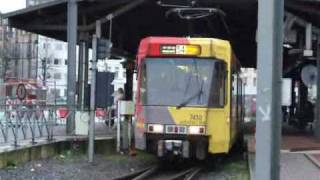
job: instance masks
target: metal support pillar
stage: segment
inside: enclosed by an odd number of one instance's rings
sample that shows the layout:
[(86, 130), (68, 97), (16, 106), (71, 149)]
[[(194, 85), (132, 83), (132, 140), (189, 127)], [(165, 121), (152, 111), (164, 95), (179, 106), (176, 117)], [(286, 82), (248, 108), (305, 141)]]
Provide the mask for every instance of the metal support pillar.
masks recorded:
[(78, 108), (82, 111), (84, 107), (83, 104), (83, 100), (84, 94), (83, 96), (84, 88), (84, 67), (85, 49), (85, 42), (81, 41), (79, 47), (79, 54), (78, 71), (78, 93), (77, 100)]
[(317, 91), (316, 108), (316, 117), (314, 125), (314, 131), (316, 138), (320, 139), (320, 35), (317, 35)]
[(279, 180), (280, 172), (280, 153), (281, 131), (281, 123), (282, 119), (281, 114), (281, 88), (282, 66), (283, 23), (284, 5), (284, 0), (260, 0), (258, 4), (258, 60), (257, 64), (258, 78), (257, 107), (256, 156), (256, 170), (255, 178), (261, 180)]
[(128, 116), (124, 116), (119, 118), (124, 121), (121, 122), (122, 126), (121, 128), (122, 132), (122, 136), (121, 134), (122, 138), (120, 139), (122, 139), (121, 148), (122, 150), (127, 151), (129, 148), (129, 139), (128, 141), (129, 133), (128, 135), (129, 121)]
[[(15, 78), (17, 79), (21, 79), (19, 77), (19, 64), (18, 60), (20, 60), (20, 54), (21, 52), (19, 48), (18, 50), (19, 45), (19, 41), (18, 37), (20, 37), (18, 33), (20, 32), (16, 30), (15, 31), (15, 43), (14, 45), (16, 49), (17, 47), (17, 50), (15, 50), (14, 55), (14, 65), (13, 69), (14, 73), (13, 73)], [(12, 32), (13, 32), (12, 28), (11, 31)], [(10, 48), (12, 48), (11, 46)]]
[(32, 34), (30, 33), (28, 33), (28, 37), (27, 50), (27, 58), (28, 64), (27, 77), (28, 79), (32, 79), (33, 78), (32, 75), (32, 60), (34, 57), (33, 58), (32, 48), (33, 50), (32, 44), (33, 46), (32, 42), (33, 44), (32, 39)]
[(68, 65), (67, 92), (67, 103), (70, 113), (67, 120), (66, 126), (67, 134), (73, 134), (75, 129), (75, 105), (76, 83), (76, 58), (77, 48), (76, 50), (77, 42), (77, 32), (78, 18), (77, 20), (78, 15), (77, 2), (76, 0), (68, 0), (68, 9), (67, 20), (68, 26), (67, 30), (68, 50)]
[(88, 103), (89, 105), (88, 101), (89, 97), (88, 98), (89, 94), (88, 76), (89, 74), (89, 49), (88, 45), (89, 43), (88, 41), (84, 44), (86, 44), (85, 47), (84, 52), (85, 50), (84, 59), (84, 92), (83, 107), (84, 105), (83, 109), (87, 109), (88, 110), (89, 108)]
[[(133, 97), (133, 72), (134, 62), (131, 60), (129, 59), (128, 58), (125, 66), (126, 70), (126, 75), (125, 94), (125, 100), (130, 101), (132, 101)], [(130, 131), (131, 127), (131, 116), (124, 116), (124, 121), (122, 122), (123, 126), (122, 131), (122, 141), (123, 139), (122, 145), (122, 149), (125, 150), (129, 150), (131, 142), (131, 135), (132, 135)]]
[(289, 108), (289, 115), (290, 119), (288, 120), (290, 121), (292, 117), (293, 117), (295, 112), (294, 111), (296, 104), (296, 100), (295, 87), (296, 79), (294, 78), (292, 78), (291, 90), (290, 94), (291, 92), (291, 98), (292, 96), (291, 101), (291, 106)]
[(96, 78), (96, 74), (97, 66), (96, 68), (97, 60), (97, 38), (100, 38), (101, 36), (101, 23), (98, 19), (98, 21), (96, 21), (96, 35), (93, 36), (92, 45), (93, 54), (92, 52), (92, 58), (91, 84), (90, 103), (90, 112), (89, 131), (89, 143), (88, 150), (89, 162), (91, 163), (93, 162), (94, 150), (95, 130), (95, 98)]
[[(305, 105), (308, 100), (308, 88), (302, 81), (302, 80), (299, 81), (298, 90), (298, 101), (296, 109), (297, 109), (297, 114), (303, 114), (304, 108)], [(300, 118), (305, 118), (303, 117), (297, 117)]]

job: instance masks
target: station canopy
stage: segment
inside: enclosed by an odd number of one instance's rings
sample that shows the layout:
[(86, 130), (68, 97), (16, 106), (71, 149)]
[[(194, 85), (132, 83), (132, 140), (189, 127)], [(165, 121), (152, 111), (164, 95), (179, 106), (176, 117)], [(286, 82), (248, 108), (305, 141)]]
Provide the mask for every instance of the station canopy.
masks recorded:
[[(205, 37), (215, 37), (230, 40), (236, 55), (244, 67), (256, 67), (256, 44), (257, 12), (258, 4), (257, 0), (160, 0), (77, 0), (78, 4), (78, 32), (89, 32), (91, 36), (95, 30), (95, 21), (102, 18), (114, 16), (112, 19), (112, 33), (109, 33), (110, 21), (102, 24), (102, 35), (108, 38), (110, 34), (115, 48), (120, 49), (134, 57), (141, 39), (148, 36), (182, 36)], [(35, 6), (9, 13), (3, 16), (9, 20), (10, 26), (34, 33), (39, 34), (60, 40), (66, 41), (67, 37), (67, 8), (68, 0), (57, 0), (52, 2)], [(301, 16), (306, 19), (319, 25), (320, 21), (319, 2), (308, 0), (286, 0), (286, 9)], [(189, 6), (211, 8), (220, 8), (225, 14), (225, 16), (216, 14), (198, 20), (194, 19), (189, 20), (178, 18), (178, 15), (167, 13), (173, 9), (172, 5)]]

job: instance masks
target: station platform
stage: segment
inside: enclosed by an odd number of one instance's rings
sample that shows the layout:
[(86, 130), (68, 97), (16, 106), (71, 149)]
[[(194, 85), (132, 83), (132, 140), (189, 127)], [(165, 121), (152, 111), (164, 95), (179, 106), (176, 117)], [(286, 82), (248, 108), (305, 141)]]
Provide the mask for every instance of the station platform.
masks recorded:
[[(316, 139), (312, 136), (307, 134), (287, 134), (282, 137), (280, 166), (281, 166), (280, 174), (281, 180), (299, 180), (303, 179), (310, 180), (320, 180), (320, 141)], [(256, 180), (255, 175), (255, 140), (254, 136), (248, 136), (247, 139), (248, 153), (248, 157), (250, 172), (251, 180)]]
[[(29, 137), (25, 139), (19, 139), (18, 144), (18, 146), (14, 146), (13, 140), (11, 138), (10, 141), (6, 143), (2, 142), (0, 144), (0, 154), (13, 151), (18, 150), (29, 148), (46, 145), (51, 144), (68, 141), (85, 141), (89, 138), (88, 137), (87, 135), (67, 135), (66, 132), (66, 127), (64, 126), (58, 126), (54, 128), (52, 140), (47, 140), (49, 139), (45, 136), (41, 137), (36, 137), (35, 142), (35, 144), (31, 143), (31, 137)], [(115, 139), (115, 129), (107, 127), (104, 123), (96, 123), (95, 128), (95, 140), (110, 140)]]
[[(52, 139), (48, 139), (47, 137), (37, 137), (32, 143), (30, 139), (20, 139), (18, 144), (14, 145), (12, 141), (5, 143), (0, 144), (0, 168), (14, 165), (15, 166), (19, 164), (24, 163), (31, 161), (50, 158), (55, 156), (67, 150), (73, 149), (77, 149), (82, 151), (86, 151), (88, 143), (88, 135), (65, 135), (65, 128), (62, 129), (56, 129), (56, 130)], [(100, 154), (109, 154), (115, 152), (115, 135), (114, 130), (101, 123), (102, 124), (96, 124), (95, 143), (95, 153)]]

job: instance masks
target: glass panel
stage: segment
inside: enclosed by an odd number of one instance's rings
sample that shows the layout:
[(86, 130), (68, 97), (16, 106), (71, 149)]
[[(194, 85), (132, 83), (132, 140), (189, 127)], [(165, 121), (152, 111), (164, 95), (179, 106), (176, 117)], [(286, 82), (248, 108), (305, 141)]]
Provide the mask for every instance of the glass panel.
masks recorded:
[(220, 97), (224, 98), (225, 64), (223, 61), (212, 59), (186, 58), (147, 58), (142, 65), (141, 78), (141, 94), (142, 102), (146, 105), (171, 106), (197, 106), (204, 107), (202, 106), (219, 107), (224, 105), (224, 100)]

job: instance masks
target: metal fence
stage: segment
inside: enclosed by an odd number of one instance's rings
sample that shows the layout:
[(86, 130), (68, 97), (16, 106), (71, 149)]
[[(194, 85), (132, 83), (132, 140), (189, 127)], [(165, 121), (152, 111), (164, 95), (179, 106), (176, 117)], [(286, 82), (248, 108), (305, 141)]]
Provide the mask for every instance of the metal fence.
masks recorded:
[[(34, 82), (28, 85), (30, 91), (28, 96), (22, 100), (18, 98), (18, 90), (17, 85), (25, 83), (27, 81), (15, 81), (0, 84), (0, 145), (10, 144), (16, 147), (29, 141), (34, 144), (41, 139), (41, 140), (46, 139), (51, 142), (55, 137), (66, 135), (66, 121), (71, 112), (77, 112), (77, 106), (75, 105), (70, 110), (65, 104), (60, 101), (61, 97), (55, 87), (55, 83), (47, 81), (44, 83), (40, 81), (40, 85)], [(116, 123), (114, 123), (116, 114), (109, 107), (108, 110), (98, 108), (95, 112), (96, 135), (112, 135), (114, 130), (116, 127)], [(87, 119), (81, 117), (75, 120), (79, 131), (78, 135), (85, 135)], [(77, 134), (76, 129), (74, 134)]]
[(37, 87), (35, 84), (37, 83), (32, 84), (33, 87), (28, 87), (27, 97), (23, 99), (19, 99), (17, 96), (17, 84), (21, 84), (25, 83), (27, 87), (31, 85), (27, 83), (22, 81), (18, 82), (13, 82), (1, 84), (0, 85), (0, 143), (12, 144), (12, 145), (17, 147), (22, 141), (29, 140), (33, 144), (37, 143), (36, 141), (40, 138), (45, 138), (49, 141), (53, 140), (54, 133), (54, 129), (59, 125), (58, 121), (57, 112), (57, 107), (55, 101), (50, 101), (48, 98), (52, 96), (46, 87)]
[(55, 107), (37, 106), (32, 106), (26, 107), (20, 104), (13, 106), (13, 108), (6, 105), (5, 110), (0, 112), (0, 123), (1, 137), (2, 137), (1, 141), (5, 143), (13, 142), (13, 146), (18, 146), (21, 140), (31, 139), (31, 143), (36, 144), (36, 138), (41, 137), (47, 137), (47, 140), (50, 141), (53, 139), (53, 129), (57, 124), (56, 110)]

